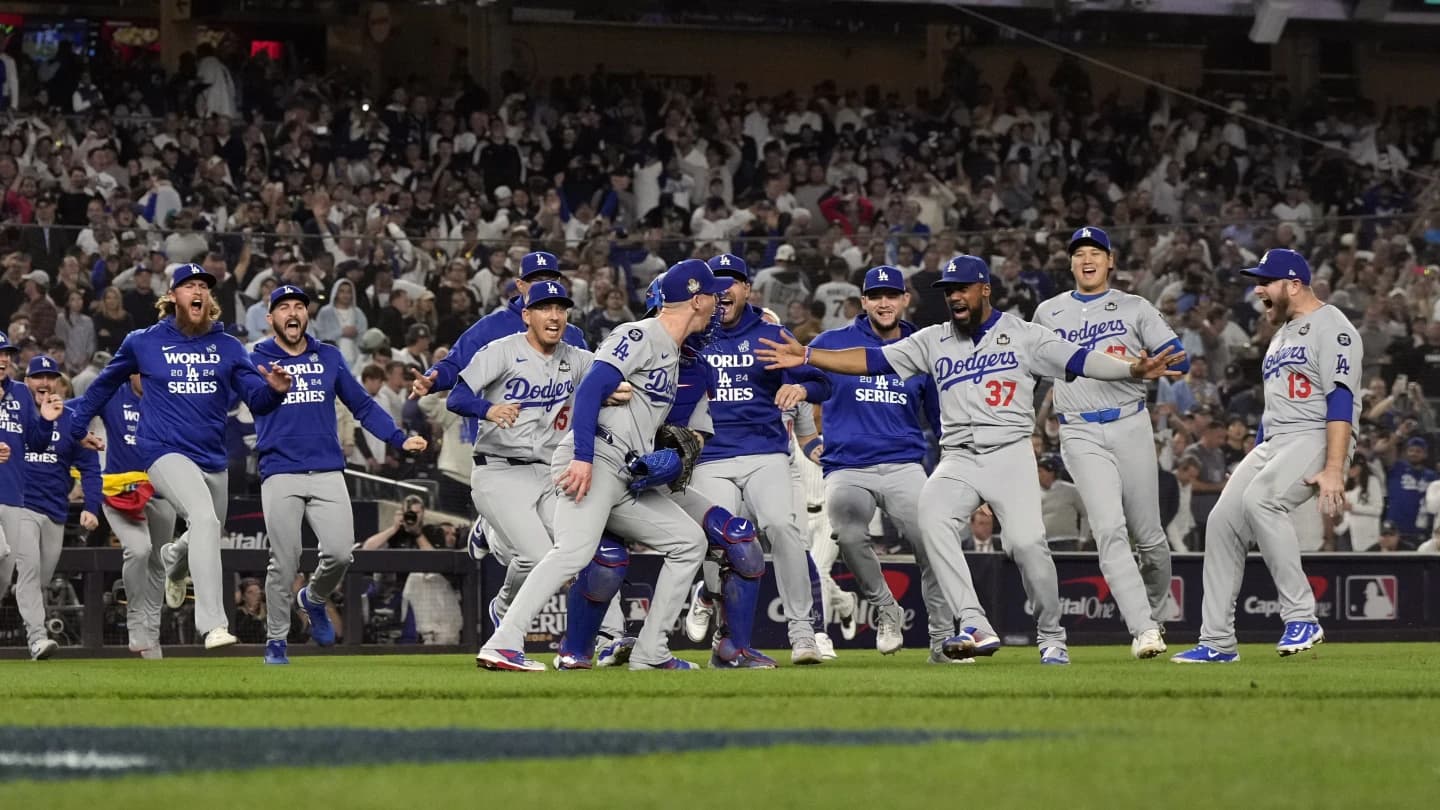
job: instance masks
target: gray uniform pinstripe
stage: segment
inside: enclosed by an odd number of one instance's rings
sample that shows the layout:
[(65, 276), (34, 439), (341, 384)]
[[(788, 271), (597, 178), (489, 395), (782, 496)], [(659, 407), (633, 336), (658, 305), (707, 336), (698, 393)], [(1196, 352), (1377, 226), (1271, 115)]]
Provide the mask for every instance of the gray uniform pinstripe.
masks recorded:
[[(1083, 499), (1096, 541), (1100, 567), (1132, 636), (1159, 625), (1169, 591), (1171, 572), (1170, 549), (1159, 514), (1158, 467), (1152, 427), (1144, 408), (1146, 385), (1139, 381), (1108, 381), (1080, 378), (1055, 381), (1054, 410), (1064, 417), (1060, 432), (1062, 457)], [(1152, 353), (1177, 337), (1159, 313), (1146, 299), (1112, 289), (1091, 300), (1082, 300), (1069, 293), (1047, 300), (1035, 311), (1035, 322), (1084, 347), (1124, 357), (1137, 357), (1143, 351)], [(1121, 418), (1105, 423), (1088, 422), (1079, 415), (1108, 409), (1119, 410)], [(1129, 546), (1132, 533), (1139, 556), (1138, 568)]]
[[(615, 367), (635, 391), (626, 405), (600, 409), (590, 492), (579, 502), (564, 493), (558, 493), (554, 519), (555, 542), (521, 587), (495, 634), (483, 645), (485, 650), (523, 649), (524, 633), (547, 599), (592, 559), (604, 529), (657, 550), (665, 556), (649, 611), (631, 658), (633, 663), (658, 665), (669, 659), (668, 636), (687, 600), (689, 587), (705, 553), (706, 542), (702, 529), (679, 505), (654, 488), (635, 496), (628, 492), (627, 454), (653, 452), (655, 434), (673, 405), (678, 379), (679, 347), (655, 318), (617, 327), (599, 348), (595, 358)], [(551, 464), (552, 475), (560, 475), (574, 457), (574, 433), (563, 438)]]
[[(1316, 622), (1314, 594), (1301, 566), (1299, 543), (1290, 515), (1317, 494), (1304, 480), (1323, 469), (1326, 455), (1327, 396), (1341, 386), (1358, 393), (1361, 379), (1362, 342), (1352, 324), (1337, 308), (1326, 305), (1308, 315), (1286, 322), (1272, 338), (1263, 363), (1265, 411), (1262, 423), (1264, 441), (1247, 454), (1227, 482), (1207, 524), (1200, 642), (1220, 652), (1236, 652), (1234, 612), (1250, 542), (1257, 544), (1276, 585), (1283, 621)], [(1354, 397), (1350, 424), (1358, 424), (1360, 397)]]

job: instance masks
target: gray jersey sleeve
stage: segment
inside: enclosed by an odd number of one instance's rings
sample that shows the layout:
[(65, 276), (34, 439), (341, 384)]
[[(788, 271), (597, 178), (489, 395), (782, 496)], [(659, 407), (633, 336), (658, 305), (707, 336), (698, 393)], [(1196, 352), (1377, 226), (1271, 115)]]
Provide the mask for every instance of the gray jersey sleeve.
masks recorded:
[(1066, 367), (1072, 357), (1079, 351), (1081, 347), (1056, 335), (1053, 331), (1037, 324), (1020, 321), (1021, 328), (1028, 343), (1027, 355), (1032, 373), (1046, 377), (1064, 379), (1067, 373)]
[(1140, 340), (1144, 350), (1152, 354), (1178, 337), (1174, 330), (1155, 307), (1140, 297), (1131, 295), (1126, 297), (1135, 301), (1129, 302), (1136, 312), (1136, 322)]
[(814, 406), (807, 402), (803, 402), (797, 407), (794, 422), (794, 432), (797, 437), (818, 434), (815, 420)]
[(690, 416), (687, 426), (691, 430), (713, 436), (714, 428), (709, 406), (709, 400), (708, 396), (700, 399), (695, 405)]
[(473, 392), (481, 395), (489, 385), (501, 376), (513, 361), (513, 354), (505, 349), (493, 350), (499, 341), (493, 341), (482, 346), (472, 357), (459, 376)]
[(922, 329), (901, 340), (885, 345), (882, 349), (884, 356), (897, 375), (904, 379), (918, 375), (931, 373), (931, 363), (941, 342), (954, 340), (949, 324), (937, 324)]

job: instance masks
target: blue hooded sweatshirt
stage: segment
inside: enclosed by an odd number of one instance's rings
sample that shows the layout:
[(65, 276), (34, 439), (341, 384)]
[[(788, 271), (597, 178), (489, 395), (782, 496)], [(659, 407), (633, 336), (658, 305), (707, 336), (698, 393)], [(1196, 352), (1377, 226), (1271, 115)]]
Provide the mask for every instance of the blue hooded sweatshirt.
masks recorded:
[(216, 321), (207, 333), (193, 337), (180, 332), (172, 315), (148, 328), (129, 333), (113, 358), (82, 397), (75, 401), (75, 418), (71, 424), (72, 439), (82, 439), (92, 418), (102, 410), (122, 385), (128, 386), (131, 373), (141, 373), (144, 393), (143, 417), (137, 432), (137, 449), (146, 470), (162, 455), (177, 453), (195, 462), (205, 472), (220, 472), (229, 466), (224, 444), (227, 415), (232, 394), (237, 392), (257, 418), (276, 410), (283, 399), (256, 370), (242, 344)]
[(287, 369), (293, 377), (292, 385), (279, 408), (255, 419), (261, 480), (277, 474), (340, 471), (346, 466), (336, 427), (335, 398), (339, 398), (367, 431), (400, 450), (406, 438), (390, 416), (351, 374), (340, 350), (307, 335), (307, 349), (299, 356), (290, 355), (272, 338), (261, 342), (253, 349), (252, 364), (277, 364)]
[[(822, 404), (822, 421), (825, 437), (822, 467), (826, 475), (838, 469), (861, 468), (888, 463), (921, 463), (927, 450), (921, 418), (922, 405), (936, 436), (940, 435), (938, 395), (933, 377), (919, 374), (903, 381), (895, 374), (858, 376), (827, 373), (832, 385), (832, 395)], [(851, 348), (877, 348), (893, 341), (884, 341), (874, 332), (867, 315), (861, 313), (851, 325), (825, 331), (810, 343), (813, 349), (840, 350)], [(899, 325), (901, 338), (910, 336), (918, 327), (902, 320)]]
[(142, 397), (134, 391), (132, 386), (127, 384), (119, 388), (106, 404), (100, 414), (107, 441), (104, 475), (143, 472), (147, 469), (139, 454), (137, 433), (140, 422)]
[(10, 447), (10, 461), (0, 464), (0, 505), (25, 507), (25, 465), (22, 461), (27, 451), (44, 449), (49, 445), (54, 427), (52, 422), (41, 417), (30, 392), (24, 383), (0, 376), (0, 441)]
[(700, 463), (743, 456), (789, 452), (789, 436), (780, 410), (775, 403), (775, 397), (781, 385), (796, 383), (805, 387), (808, 402), (821, 402), (830, 397), (831, 383), (823, 372), (808, 365), (782, 371), (766, 371), (753, 352), (763, 346), (758, 339), (763, 338), (779, 342), (788, 331), (781, 326), (765, 322), (755, 307), (746, 304), (738, 322), (729, 328), (718, 327), (712, 342), (703, 349), (703, 357), (714, 372), (714, 395), (709, 403), (716, 434), (705, 446)]
[(74, 413), (67, 407), (52, 429), (50, 440), (43, 449), (26, 451), (24, 459), (25, 474), (24, 495), (26, 508), (63, 524), (68, 520), (69, 496), (73, 483), (70, 471), (72, 467), (79, 469), (84, 501), (84, 510), (100, 517), (103, 498), (98, 452), (81, 446), (69, 433)]

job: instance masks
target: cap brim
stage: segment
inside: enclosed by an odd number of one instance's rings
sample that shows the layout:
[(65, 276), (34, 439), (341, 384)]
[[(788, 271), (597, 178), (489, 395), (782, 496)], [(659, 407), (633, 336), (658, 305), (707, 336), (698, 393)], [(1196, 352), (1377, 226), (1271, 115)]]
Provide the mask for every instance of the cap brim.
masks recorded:
[(967, 284), (982, 283), (988, 284), (989, 280), (982, 280), (963, 281), (947, 279), (943, 278), (934, 282), (929, 286), (932, 288), (941, 288), (953, 286), (959, 286)]
[(1068, 253), (1072, 255), (1079, 248), (1085, 246), (1092, 246), (1100, 249), (1108, 253), (1111, 252), (1111, 247), (1099, 241), (1092, 238), (1082, 238), (1073, 241), (1069, 244)]
[(534, 301), (525, 305), (526, 309), (553, 302), (561, 302), (568, 307), (572, 308), (576, 305), (571, 298), (564, 296), (548, 296)]
[(307, 305), (311, 302), (308, 296), (296, 293), (292, 293), (278, 297), (271, 302), (269, 308), (271, 312), (280, 303), (286, 300), (299, 300)]
[(878, 284), (866, 287), (862, 291), (862, 295), (867, 295), (873, 292), (878, 292), (889, 291), (902, 293), (906, 291), (904, 287), (890, 284)]
[(522, 280), (528, 280), (536, 276), (543, 274), (547, 274), (559, 278), (565, 278), (559, 269), (546, 268), (538, 268), (525, 271), (518, 277)]
[(716, 276), (713, 281), (703, 286), (701, 292), (707, 294), (717, 295), (729, 289), (732, 285), (735, 279), (725, 276)]
[(175, 289), (179, 286), (192, 280), (199, 279), (205, 281), (207, 285), (212, 288), (216, 285), (217, 280), (213, 275), (205, 272), (190, 275), (173, 283), (171, 289)]
[(1258, 279), (1269, 281), (1278, 280), (1283, 277), (1272, 276), (1261, 272), (1261, 268), (1256, 267), (1239, 270), (1238, 275), (1242, 277)]
[(727, 278), (746, 283), (750, 281), (749, 276), (741, 271), (727, 268), (717, 269), (712, 270), (713, 274), (718, 278)]

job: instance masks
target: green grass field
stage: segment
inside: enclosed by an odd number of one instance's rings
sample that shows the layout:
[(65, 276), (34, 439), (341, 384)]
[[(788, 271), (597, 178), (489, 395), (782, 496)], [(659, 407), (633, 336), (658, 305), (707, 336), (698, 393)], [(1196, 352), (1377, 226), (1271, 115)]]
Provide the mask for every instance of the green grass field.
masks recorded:
[[(1245, 646), (1238, 666), (1177, 666), (1163, 660), (1135, 662), (1123, 648), (1077, 647), (1069, 668), (1040, 667), (1032, 648), (1011, 648), (973, 666), (929, 666), (918, 649), (885, 660), (871, 651), (847, 651), (822, 667), (761, 672), (634, 673), (609, 670), (528, 675), (477, 671), (470, 656), (305, 657), (296, 649), (289, 668), (268, 668), (251, 658), (24, 662), (0, 662), (0, 773), (16, 747), (14, 726), (326, 728), (302, 736), (308, 745), (323, 747), (345, 736), (338, 727), (419, 730), (440, 728), (673, 730), (926, 729), (1025, 734), (973, 740), (870, 746), (787, 745), (694, 752), (476, 762), (224, 770), (57, 781), (0, 780), (0, 808), (153, 808), (162, 796), (182, 797), (186, 806), (509, 807), (518, 802), (567, 807), (932, 807), (959, 804), (986, 807), (1433, 807), (1440, 766), (1435, 747), (1440, 708), (1435, 682), (1440, 645), (1335, 644), (1284, 660), (1266, 646)], [(252, 742), (233, 752), (233, 762), (257, 761), (269, 746)]]

